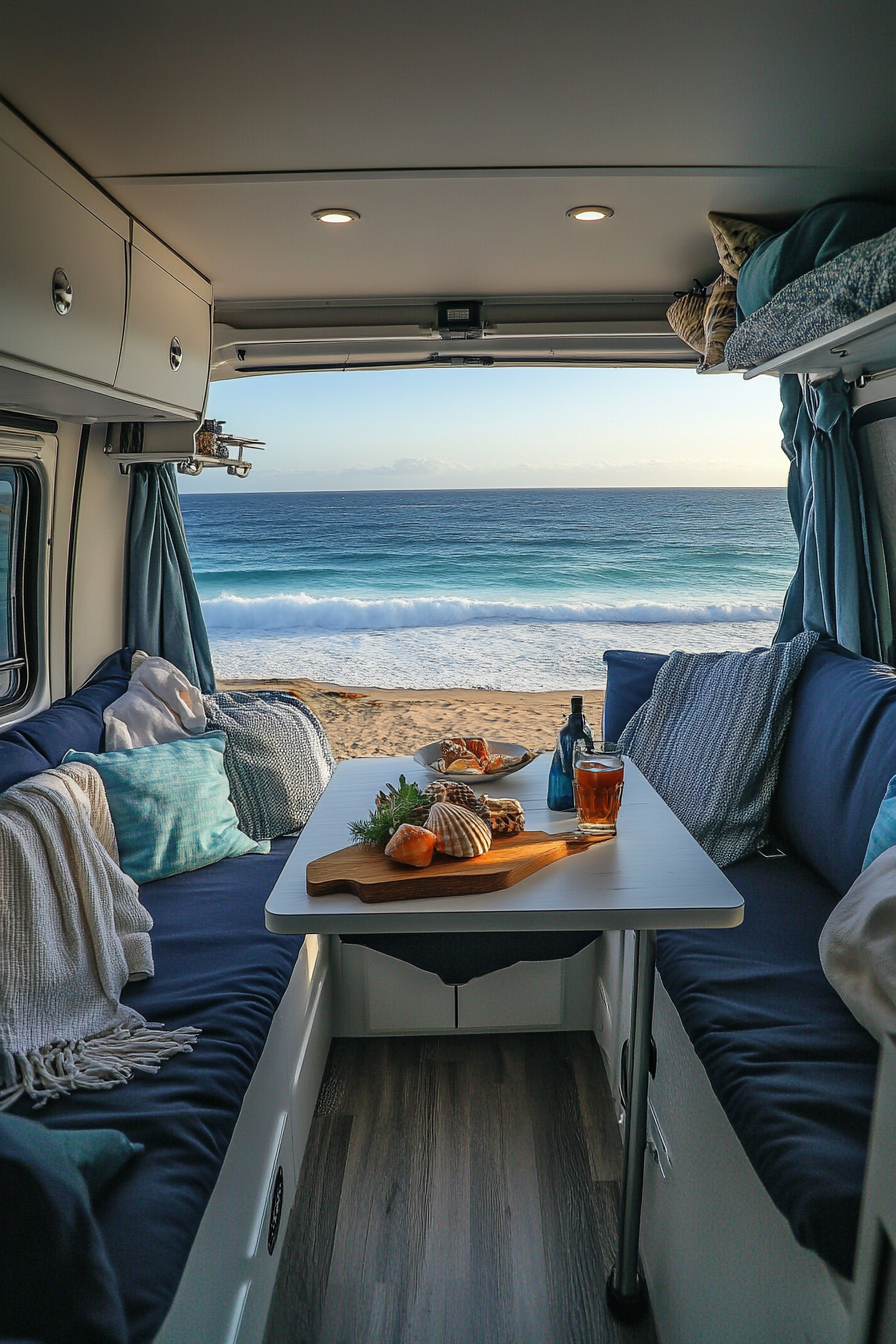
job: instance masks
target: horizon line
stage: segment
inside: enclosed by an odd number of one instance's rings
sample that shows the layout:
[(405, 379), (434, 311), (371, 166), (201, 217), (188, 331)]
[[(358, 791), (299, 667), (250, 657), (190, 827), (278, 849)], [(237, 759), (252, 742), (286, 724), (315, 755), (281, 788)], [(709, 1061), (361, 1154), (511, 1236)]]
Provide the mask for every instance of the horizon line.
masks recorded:
[[(451, 493), (548, 492), (598, 492), (621, 491), (724, 490), (777, 490), (787, 492), (787, 483), (768, 485), (746, 485), (738, 484), (718, 485), (648, 485), (630, 486), (626, 485), (586, 486), (487, 486), (397, 487), (383, 486), (312, 489), (249, 490), (245, 493), (257, 495), (281, 493), (322, 494), (420, 493)], [(197, 495), (231, 495), (231, 491), (196, 490), (189, 493)]]

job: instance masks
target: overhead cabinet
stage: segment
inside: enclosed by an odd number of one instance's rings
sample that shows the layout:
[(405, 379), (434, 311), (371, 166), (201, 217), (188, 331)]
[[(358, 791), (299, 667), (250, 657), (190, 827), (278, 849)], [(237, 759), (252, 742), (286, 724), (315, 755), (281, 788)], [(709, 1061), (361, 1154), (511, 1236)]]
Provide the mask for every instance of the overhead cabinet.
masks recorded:
[[(120, 357), (126, 305), (126, 239), (73, 198), (9, 146), (0, 143), (0, 351), (20, 360), (109, 385), (114, 381)], [(127, 230), (128, 220), (122, 212), (121, 221)]]
[(8, 109), (0, 105), (0, 406), (44, 411), (63, 418), (114, 420), (193, 420), (202, 415), (210, 367), (212, 295), (210, 283), (138, 223)]
[(130, 281), (126, 329), (120, 364), (115, 382), (116, 388), (199, 413), (203, 410), (208, 381), (211, 341), (211, 299), (194, 291), (204, 282), (148, 232), (135, 223), (130, 260)]

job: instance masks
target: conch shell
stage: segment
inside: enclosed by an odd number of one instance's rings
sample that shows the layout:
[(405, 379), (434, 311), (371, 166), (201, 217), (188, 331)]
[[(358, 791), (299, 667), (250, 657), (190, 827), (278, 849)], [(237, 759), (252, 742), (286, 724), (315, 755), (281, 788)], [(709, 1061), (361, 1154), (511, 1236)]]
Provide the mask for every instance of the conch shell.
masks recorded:
[(385, 854), (396, 861), (410, 866), (420, 868), (428, 866), (432, 861), (434, 849), (434, 836), (428, 829), (411, 824), (406, 823), (399, 826), (385, 847)]
[(525, 816), (523, 807), (518, 800), (507, 798), (493, 798), (483, 795), (480, 801), (487, 808), (490, 827), (494, 836), (513, 836), (522, 833), (525, 828)]
[(491, 828), (481, 817), (456, 804), (444, 802), (435, 802), (430, 809), (425, 827), (435, 835), (435, 850), (457, 858), (470, 858), (486, 853), (491, 847)]
[(445, 781), (438, 780), (430, 782), (425, 791), (435, 802), (446, 802), (454, 804), (479, 815), (484, 821), (489, 822), (489, 811), (484, 799), (478, 797), (472, 788), (462, 781)]

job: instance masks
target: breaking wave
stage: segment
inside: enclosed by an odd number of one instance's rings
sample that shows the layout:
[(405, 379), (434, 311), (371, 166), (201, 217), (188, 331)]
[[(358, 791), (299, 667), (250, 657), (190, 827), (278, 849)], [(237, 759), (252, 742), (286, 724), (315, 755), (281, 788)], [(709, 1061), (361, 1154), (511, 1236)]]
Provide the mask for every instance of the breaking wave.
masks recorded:
[(209, 630), (393, 630), (409, 628), (481, 624), (533, 623), (544, 624), (583, 622), (631, 624), (693, 624), (778, 621), (780, 606), (759, 603), (675, 604), (640, 602), (613, 604), (552, 602), (541, 604), (506, 601), (488, 601), (447, 596), (369, 599), (341, 597), (316, 598), (303, 593), (296, 595), (249, 597), (225, 594), (202, 602)]

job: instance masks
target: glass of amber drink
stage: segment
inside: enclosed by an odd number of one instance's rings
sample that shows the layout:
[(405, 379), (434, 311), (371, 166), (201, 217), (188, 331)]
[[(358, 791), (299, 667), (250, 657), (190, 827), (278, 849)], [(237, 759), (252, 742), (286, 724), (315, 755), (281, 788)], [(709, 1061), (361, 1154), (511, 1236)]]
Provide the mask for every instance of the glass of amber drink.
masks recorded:
[(624, 763), (615, 743), (597, 743), (591, 751), (582, 743), (577, 744), (574, 755), (574, 791), (579, 833), (591, 837), (611, 837), (617, 834), (617, 818), (623, 794)]

